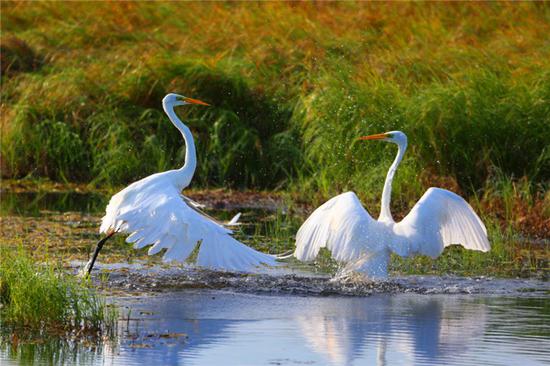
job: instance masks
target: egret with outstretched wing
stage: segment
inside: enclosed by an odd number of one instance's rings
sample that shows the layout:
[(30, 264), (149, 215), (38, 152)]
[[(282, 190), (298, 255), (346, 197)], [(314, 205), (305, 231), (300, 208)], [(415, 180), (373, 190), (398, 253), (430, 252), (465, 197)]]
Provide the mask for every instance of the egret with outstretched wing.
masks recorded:
[(90, 273), (99, 252), (107, 239), (116, 233), (130, 234), (125, 241), (133, 243), (135, 248), (142, 248), (151, 245), (148, 252), (151, 256), (165, 249), (163, 260), (184, 262), (198, 245), (200, 245), (197, 260), (199, 266), (215, 269), (242, 271), (250, 271), (261, 265), (276, 265), (275, 257), (255, 250), (231, 237), (232, 231), (227, 227), (237, 222), (238, 216), (225, 225), (202, 212), (199, 204), (182, 195), (182, 190), (190, 184), (196, 168), (196, 154), (192, 132), (178, 119), (173, 107), (190, 104), (209, 105), (201, 101), (169, 93), (162, 101), (163, 108), (173, 124), (182, 134), (186, 144), (185, 163), (182, 168), (154, 174), (133, 183), (112, 197), (105, 212), (99, 232), (107, 235), (98, 244), (92, 257), (85, 267), (83, 273)]
[(490, 248), (485, 226), (467, 202), (455, 193), (439, 188), (429, 188), (407, 216), (399, 224), (394, 221), (390, 211), (391, 186), (394, 175), (407, 147), (407, 137), (403, 132), (394, 131), (385, 133), (361, 137), (362, 140), (380, 140), (398, 144), (398, 153), (387, 174), (383, 190), (379, 220), (374, 220), (363, 207), (355, 193), (347, 192), (334, 197), (316, 209), (300, 228), (296, 237), (295, 257), (303, 261), (313, 260), (321, 248), (327, 248), (337, 261), (346, 263), (345, 271), (360, 271), (371, 278), (386, 278), (391, 251), (403, 257), (419, 254), (427, 255), (434, 258), (440, 255), (446, 246), (460, 244), (469, 249), (487, 252)]

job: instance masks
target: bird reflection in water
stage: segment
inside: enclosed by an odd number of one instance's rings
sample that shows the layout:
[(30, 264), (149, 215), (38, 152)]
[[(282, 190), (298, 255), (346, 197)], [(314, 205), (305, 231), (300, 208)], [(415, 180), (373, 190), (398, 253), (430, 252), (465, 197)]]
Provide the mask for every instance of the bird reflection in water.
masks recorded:
[(391, 346), (391, 358), (400, 355), (400, 364), (406, 363), (415, 364), (415, 361), (441, 361), (448, 357), (462, 354), (474, 338), (483, 336), (487, 315), (486, 305), (474, 300), (467, 300), (463, 298), (447, 297), (397, 296), (378, 296), (365, 301), (361, 299), (347, 299), (347, 301), (331, 301), (319, 302), (318, 306), (312, 307), (307, 315), (298, 316), (296, 320), (301, 333), (312, 350), (321, 355), (329, 362), (338, 365), (348, 365), (358, 358), (374, 358), (377, 366), (391, 364), (387, 353)]

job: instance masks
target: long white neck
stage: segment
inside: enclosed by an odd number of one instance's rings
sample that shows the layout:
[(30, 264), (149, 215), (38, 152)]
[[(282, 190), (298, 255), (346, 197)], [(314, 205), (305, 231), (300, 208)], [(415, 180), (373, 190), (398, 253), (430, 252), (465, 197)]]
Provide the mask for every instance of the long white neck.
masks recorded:
[(407, 147), (407, 142), (397, 142), (398, 150), (397, 155), (394, 161), (390, 167), (388, 172), (386, 178), (383, 190), (381, 202), (381, 210), (379, 218), (379, 221), (389, 221), (394, 222), (393, 218), (391, 214), (390, 205), (391, 197), (392, 183), (396, 170), (402, 159), (404, 154)]
[(196, 155), (196, 151), (193, 136), (189, 128), (180, 121), (174, 110), (174, 105), (171, 103), (167, 103), (163, 102), (163, 109), (173, 124), (181, 133), (185, 141), (186, 146), (185, 161), (184, 165), (180, 169), (176, 170), (175, 179), (176, 179), (175, 184), (179, 186), (183, 189), (190, 181), (194, 174), (197, 164)]

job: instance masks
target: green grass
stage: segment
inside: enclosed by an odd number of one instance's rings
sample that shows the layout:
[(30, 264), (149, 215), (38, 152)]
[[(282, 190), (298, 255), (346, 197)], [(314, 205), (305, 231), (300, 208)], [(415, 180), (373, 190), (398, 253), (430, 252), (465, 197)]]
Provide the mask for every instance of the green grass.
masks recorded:
[(242, 240), (248, 243), (258, 250), (274, 254), (282, 254), (294, 249), (294, 237), (302, 221), (301, 218), (294, 215), (287, 209), (279, 209), (274, 212), (266, 212), (265, 215), (253, 217), (244, 217), (247, 221), (254, 223), (252, 228), (246, 236), (241, 234)]
[[(332, 193), (350, 186), (366, 193), (379, 195), (387, 169), (394, 157), (396, 149), (393, 145), (371, 142), (358, 142), (357, 137), (365, 134), (396, 129), (407, 131), (410, 147), (400, 168), (395, 186), (395, 193), (409, 197), (422, 191), (433, 176), (452, 177), (465, 192), (471, 193), (482, 188), (497, 172), (507, 177), (528, 177), (532, 183), (547, 185), (549, 177), (550, 158), (547, 141), (550, 135), (547, 127), (550, 123), (550, 79), (542, 75), (536, 86), (517, 85), (511, 77), (497, 77), (494, 73), (471, 73), (467, 82), (433, 83), (414, 94), (403, 93), (394, 85), (381, 81), (373, 86), (372, 81), (340, 80), (332, 77), (327, 88), (337, 91), (333, 93), (320, 92), (304, 103), (303, 124), (306, 160), (311, 164), (312, 178), (318, 189)], [(411, 184), (419, 173), (428, 173), (420, 177), (420, 184)]]
[(412, 146), (408, 155), (410, 169), (429, 169), (431, 175), (454, 178), (465, 191), (479, 190), (496, 169), (509, 177), (526, 177), (540, 185), (550, 178), (550, 151), (546, 145), (550, 135), (550, 48), (547, 41), (550, 8), (544, 4), (459, 4), (449, 7), (442, 4), (291, 4), (189, 4), (183, 8), (171, 3), (35, 4), (3, 2), (2, 40), (7, 64), (20, 65), (25, 57), (42, 62), (4, 72), (2, 80), (3, 119), (2, 174), (9, 177), (46, 176), (56, 180), (81, 181), (104, 185), (120, 185), (147, 174), (181, 164), (182, 140), (160, 109), (160, 99), (170, 90), (211, 101), (213, 108), (181, 108), (198, 141), (200, 163), (195, 184), (203, 186), (289, 187), (289, 181), (326, 194), (349, 185), (367, 189), (376, 186), (391, 156), (386, 147), (353, 143), (359, 135), (400, 128), (409, 134)]
[(0, 245), (0, 302), (2, 306), (0, 310), (2, 328), (18, 331), (32, 331), (34, 335), (41, 334), (72, 334), (76, 336), (84, 334), (112, 334), (117, 320), (117, 312), (106, 304), (104, 299), (100, 296), (86, 283), (71, 275), (65, 274), (59, 266), (46, 262), (37, 262), (22, 248), (16, 250)]

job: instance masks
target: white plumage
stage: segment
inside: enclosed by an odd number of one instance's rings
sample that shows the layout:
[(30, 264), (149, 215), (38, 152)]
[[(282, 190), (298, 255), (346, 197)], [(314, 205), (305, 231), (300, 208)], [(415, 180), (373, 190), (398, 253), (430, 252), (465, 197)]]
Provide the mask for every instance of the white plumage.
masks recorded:
[[(178, 119), (173, 110), (174, 105), (195, 104), (206, 104), (200, 101), (170, 93), (163, 100), (163, 106), (171, 121), (181, 131), (186, 143), (186, 155), (185, 164), (182, 168), (152, 175), (133, 183), (112, 197), (106, 209), (106, 213), (102, 220), (100, 232), (109, 235), (113, 233), (123, 233), (130, 234), (125, 241), (133, 244), (138, 249), (151, 245), (148, 252), (151, 256), (165, 249), (164, 260), (183, 262), (188, 258), (198, 244), (200, 246), (196, 264), (207, 268), (239, 271), (251, 271), (259, 265), (276, 265), (275, 257), (267, 254), (261, 253), (243, 244), (232, 237), (232, 231), (225, 226), (236, 224), (238, 215), (226, 225), (219, 222), (202, 212), (199, 204), (182, 195), (182, 190), (189, 185), (196, 167), (195, 147), (191, 131)], [(97, 253), (87, 265), (89, 273)]]
[(377, 252), (385, 248), (382, 238), (374, 236), (381, 232), (383, 224), (373, 220), (363, 207), (354, 192), (346, 192), (330, 199), (314, 211), (297, 232), (295, 256), (302, 261), (311, 261), (317, 256), (320, 249), (326, 247), (335, 259), (342, 262), (347, 262), (353, 260), (366, 251)]
[(240, 271), (250, 271), (262, 263), (272, 265), (276, 264), (273, 257), (256, 251), (239, 242), (231, 236), (232, 231), (188, 204), (186, 199), (171, 182), (170, 176), (172, 171), (153, 175), (135, 183), (113, 196), (108, 206), (100, 229), (100, 233), (107, 233), (111, 230), (130, 234), (125, 241), (134, 244), (134, 248), (140, 249), (150, 245), (148, 254), (155, 255), (165, 248), (164, 261), (185, 261), (200, 241), (200, 248), (197, 259), (197, 264), (204, 267)]
[(447, 190), (433, 187), (428, 189), (406, 217), (394, 226), (394, 232), (398, 235), (405, 237), (411, 246), (411, 253), (418, 253), (435, 258), (441, 254), (446, 246), (459, 244), (468, 249), (486, 252), (490, 249), (486, 228), (472, 208), (463, 198)]
[(362, 139), (380, 139), (398, 144), (399, 148), (397, 156), (388, 173), (383, 192), (381, 213), (378, 220), (373, 219), (364, 208), (354, 192), (347, 192), (333, 198), (316, 209), (300, 228), (296, 237), (296, 248), (294, 254), (299, 260), (310, 261), (316, 257), (320, 249), (326, 247), (337, 261), (346, 263), (345, 272), (358, 271), (372, 278), (386, 278), (391, 251), (403, 257), (419, 254), (427, 255), (434, 258), (440, 255), (446, 246), (460, 244), (469, 249), (487, 252), (490, 248), (485, 226), (467, 202), (455, 193), (439, 188), (429, 188), (407, 216), (397, 224), (391, 216), (390, 209), (391, 184), (395, 172), (405, 152), (407, 141), (405, 134), (398, 131), (369, 136)]

